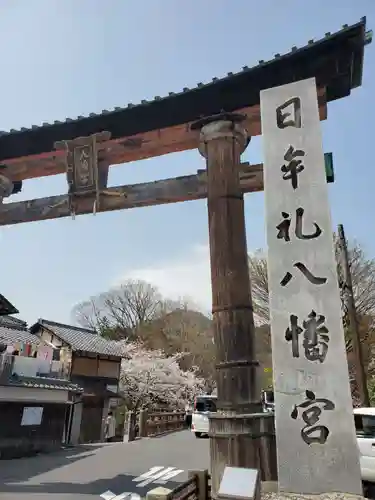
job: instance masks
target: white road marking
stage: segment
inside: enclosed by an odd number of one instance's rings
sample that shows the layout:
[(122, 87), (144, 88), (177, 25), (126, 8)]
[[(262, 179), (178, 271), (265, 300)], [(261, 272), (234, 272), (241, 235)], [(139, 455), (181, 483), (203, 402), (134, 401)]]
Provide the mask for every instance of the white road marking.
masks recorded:
[(138, 483), (136, 487), (143, 487), (153, 482), (160, 484), (165, 484), (172, 478), (185, 471), (172, 467), (154, 466), (147, 472), (142, 474), (136, 478), (133, 479), (133, 481)]
[(174, 467), (169, 467), (157, 473), (152, 476), (151, 476), (144, 481), (138, 484), (137, 483), (137, 487), (143, 487), (155, 481), (155, 479), (163, 479), (165, 474), (167, 474), (171, 472), (171, 471), (175, 469)]
[(155, 481), (155, 483), (160, 484), (165, 484), (171, 479), (179, 474), (184, 472), (184, 470), (176, 469), (167, 474), (161, 478)]
[(165, 466), (154, 466), (147, 472), (142, 474), (136, 478), (133, 479), (133, 481), (137, 482), (142, 481), (147, 478), (160, 471), (165, 468), (163, 467)]
[(105, 500), (124, 500), (125, 498), (129, 498), (129, 500), (141, 500), (141, 498), (138, 494), (130, 492), (125, 492), (119, 495), (115, 495), (114, 493), (109, 490), (106, 491), (99, 496)]
[(112, 500), (113, 496), (113, 493), (109, 490), (106, 491), (99, 496), (105, 500)]

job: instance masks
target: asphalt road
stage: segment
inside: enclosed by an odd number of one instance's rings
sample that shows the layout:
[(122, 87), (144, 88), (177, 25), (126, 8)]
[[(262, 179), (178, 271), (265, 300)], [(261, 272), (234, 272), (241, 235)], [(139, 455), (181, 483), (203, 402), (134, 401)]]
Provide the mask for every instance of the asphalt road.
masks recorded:
[(196, 439), (190, 431), (182, 431), (157, 438), (144, 438), (135, 442), (92, 445), (87, 445), (68, 450), (64, 450), (51, 454), (21, 459), (0, 461), (0, 500), (100, 500), (104, 492), (111, 492), (113, 497), (126, 492), (132, 492), (144, 497), (148, 491), (160, 485), (171, 489), (188, 478), (188, 470), (209, 468), (209, 439)]

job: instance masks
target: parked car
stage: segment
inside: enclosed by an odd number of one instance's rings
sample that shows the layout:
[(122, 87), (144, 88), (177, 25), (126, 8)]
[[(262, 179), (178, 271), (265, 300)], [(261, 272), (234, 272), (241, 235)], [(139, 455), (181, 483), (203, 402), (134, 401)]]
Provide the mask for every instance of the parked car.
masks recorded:
[(191, 430), (198, 439), (204, 436), (208, 436), (209, 428), (209, 423), (208, 414), (217, 411), (216, 406), (217, 397), (210, 395), (204, 395), (200, 396), (197, 396), (194, 401), (194, 406), (192, 416)]
[[(217, 396), (209, 395), (202, 395), (195, 398), (192, 416), (191, 429), (197, 438), (200, 438), (208, 435), (209, 429), (209, 422), (208, 413), (217, 411), (216, 404), (217, 400)], [(274, 397), (273, 391), (262, 391), (262, 401), (263, 411), (266, 412), (274, 411)]]
[(375, 498), (375, 408), (354, 408), (354, 415), (357, 439), (360, 455), (361, 476), (364, 484), (364, 488), (366, 496), (371, 498)]

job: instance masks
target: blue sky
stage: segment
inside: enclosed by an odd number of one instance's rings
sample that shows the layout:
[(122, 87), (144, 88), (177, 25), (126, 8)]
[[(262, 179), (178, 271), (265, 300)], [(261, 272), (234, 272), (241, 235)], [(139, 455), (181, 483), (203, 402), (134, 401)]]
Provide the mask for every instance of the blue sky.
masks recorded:
[[(375, 28), (375, 0), (317, 0), (310, 2), (299, 0), (189, 0), (1, 0), (0, 5), (1, 91), (0, 129), (6, 130), (76, 117), (180, 90), (242, 68), (289, 51), (292, 46), (303, 46), (309, 40), (340, 29), (342, 24), (352, 24), (367, 16), (368, 29)], [(204, 308), (208, 309), (210, 300), (207, 244), (208, 236), (206, 207), (204, 200), (173, 205), (116, 212), (13, 226), (0, 230), (0, 251), (3, 267), (0, 291), (18, 307), (22, 317), (30, 323), (41, 317), (69, 323), (73, 305), (130, 277), (146, 279), (158, 285), (165, 294), (191, 297)], [(373, 156), (375, 101), (373, 90), (375, 78), (375, 42), (366, 49), (363, 85), (348, 98), (330, 104), (328, 120), (323, 124), (324, 150), (334, 152), (336, 183), (329, 188), (334, 224), (343, 223), (348, 236), (361, 242), (371, 256), (375, 256), (373, 205), (375, 178)], [(196, 150), (114, 167), (110, 171), (110, 185), (148, 181), (191, 173), (203, 167), (203, 160)], [(264, 211), (263, 193), (246, 196), (247, 237), (249, 250), (265, 247)], [(19, 199), (28, 199), (67, 192), (64, 175), (25, 182)], [(254, 138), (243, 158), (254, 163), (262, 161), (261, 138)]]

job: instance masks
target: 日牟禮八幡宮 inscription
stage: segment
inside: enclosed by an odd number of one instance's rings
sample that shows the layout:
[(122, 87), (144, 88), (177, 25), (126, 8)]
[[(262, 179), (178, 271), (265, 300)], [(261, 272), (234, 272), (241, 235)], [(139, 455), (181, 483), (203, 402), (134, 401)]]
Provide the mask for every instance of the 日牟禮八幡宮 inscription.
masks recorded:
[(316, 81), (312, 78), (261, 92), (261, 115), (264, 152), (264, 181), (266, 204), (269, 282), (278, 461), (279, 487), (281, 491), (311, 494), (334, 491), (360, 494), (362, 490), (350, 390), (335, 259), (318, 106)]

